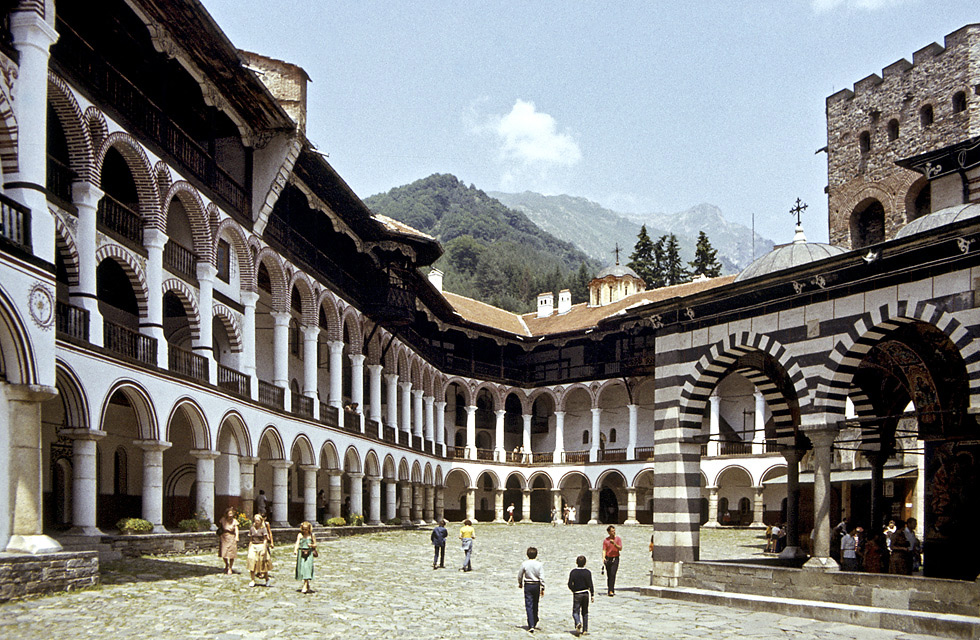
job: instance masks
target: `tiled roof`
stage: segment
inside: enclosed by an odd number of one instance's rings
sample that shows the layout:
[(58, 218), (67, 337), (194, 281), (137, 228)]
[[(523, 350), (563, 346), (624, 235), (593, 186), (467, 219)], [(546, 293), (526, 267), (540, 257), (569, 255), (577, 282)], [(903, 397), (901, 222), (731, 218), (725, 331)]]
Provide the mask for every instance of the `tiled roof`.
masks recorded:
[(530, 334), (520, 315), (509, 312), (479, 301), (449, 292), (441, 293), (464, 320), (505, 331), (518, 335), (529, 336)]
[(433, 237), (410, 226), (394, 219), (377, 213), (373, 213), (374, 220), (375, 219), (389, 230), (398, 233), (416, 236), (428, 240), (434, 240)]

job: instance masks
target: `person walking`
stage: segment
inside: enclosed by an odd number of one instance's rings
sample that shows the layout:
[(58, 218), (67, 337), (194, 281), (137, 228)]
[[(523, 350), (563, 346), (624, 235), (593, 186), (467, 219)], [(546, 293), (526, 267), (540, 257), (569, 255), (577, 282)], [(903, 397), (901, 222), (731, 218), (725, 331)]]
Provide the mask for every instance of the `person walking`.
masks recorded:
[(265, 586), (269, 585), (269, 575), (272, 569), (271, 550), (274, 546), (271, 535), (264, 518), (261, 514), (256, 514), (249, 530), (249, 542), (247, 562), (250, 575), (249, 587), (254, 587), (256, 579), (265, 579)]
[(914, 517), (910, 517), (906, 522), (906, 527), (902, 530), (909, 544), (911, 567), (911, 572), (917, 572), (921, 567), (921, 543), (915, 534), (915, 530), (917, 525), (917, 521)]
[(571, 570), (568, 579), (568, 587), (573, 595), (573, 602), (572, 615), (576, 631), (581, 635), (588, 634), (588, 620), (589, 604), (594, 601), (594, 587), (591, 572), (585, 568), (587, 558), (583, 555), (579, 555), (576, 560), (577, 567)]
[(444, 568), (445, 551), (446, 541), (448, 537), (448, 531), (445, 527), (445, 520), (441, 518), (437, 525), (431, 532), (430, 538), (434, 548), (433, 569)]
[(470, 520), (466, 518), (460, 530), (459, 537), (461, 544), (461, 548), (464, 553), (464, 559), (463, 564), (459, 571), (467, 572), (472, 571), (471, 557), (475, 536), (475, 531)]
[(515, 523), (514, 519), (514, 515), (515, 507), (514, 503), (512, 502), (507, 509), (508, 517), (507, 525), (511, 525)]
[(268, 499), (264, 491), (260, 489), (258, 497), (256, 498), (255, 513), (262, 516), (264, 519), (268, 517)]
[(229, 575), (233, 574), (233, 565), (237, 556), (239, 533), (239, 527), (234, 508), (229, 508), (221, 519), (217, 522), (217, 532), (219, 540), (219, 546), (218, 553), (219, 557), (223, 559), (225, 567), (225, 573)]
[(324, 490), (320, 489), (317, 494), (316, 501), (316, 519), (318, 523), (324, 523), (327, 509), (327, 501)]
[(840, 547), (840, 553), (842, 568), (845, 571), (857, 571), (861, 568), (857, 553), (858, 539), (856, 529), (845, 533), (841, 538)]
[(314, 558), (318, 556), (317, 545), (311, 522), (305, 521), (300, 524), (300, 531), (293, 549), (296, 556), (296, 566), (295, 579), (304, 581), (300, 592), (305, 594), (310, 592), (310, 581), (313, 577), (314, 569)]
[(614, 525), (607, 526), (607, 537), (603, 539), (602, 552), (602, 556), (607, 579), (608, 596), (615, 596), (615, 583), (619, 562), (621, 552), (623, 547), (622, 539), (616, 535), (616, 529)]
[(903, 575), (911, 575), (912, 571), (912, 544), (906, 535), (903, 522), (899, 521), (896, 524), (902, 527), (893, 532), (890, 537), (891, 542), (890, 547), (891, 551), (889, 565), (889, 573)]
[(522, 563), (517, 577), (518, 587), (523, 589), (525, 606), (528, 624), (527, 629), (529, 633), (534, 633), (539, 621), (538, 612), (539, 600), (544, 594), (544, 588), (543, 565), (537, 558), (538, 553), (536, 547), (528, 547), (526, 552), (527, 559)]

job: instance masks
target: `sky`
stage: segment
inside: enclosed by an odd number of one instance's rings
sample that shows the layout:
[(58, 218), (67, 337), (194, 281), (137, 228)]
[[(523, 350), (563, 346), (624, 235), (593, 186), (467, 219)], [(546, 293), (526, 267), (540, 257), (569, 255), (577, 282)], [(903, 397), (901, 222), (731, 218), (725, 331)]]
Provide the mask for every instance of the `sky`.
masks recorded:
[(451, 173), (485, 191), (524, 191), (581, 196), (621, 212), (678, 212), (703, 202), (719, 206), (727, 219), (755, 226), (758, 233), (777, 242), (790, 242), (796, 220), (788, 211), (799, 197), (809, 206), (802, 220), (810, 241), (827, 240), (826, 153), (815, 153), (826, 145), (825, 100), (830, 95), (932, 43), (966, 24), (980, 22), (980, 4), (974, 0), (818, 0), (662, 2), (658, 1), (602, 2), (579, 0), (413, 2), (281, 0), (201, 0), (235, 46), (297, 64), (309, 73), (307, 136), (361, 198), (438, 173)]

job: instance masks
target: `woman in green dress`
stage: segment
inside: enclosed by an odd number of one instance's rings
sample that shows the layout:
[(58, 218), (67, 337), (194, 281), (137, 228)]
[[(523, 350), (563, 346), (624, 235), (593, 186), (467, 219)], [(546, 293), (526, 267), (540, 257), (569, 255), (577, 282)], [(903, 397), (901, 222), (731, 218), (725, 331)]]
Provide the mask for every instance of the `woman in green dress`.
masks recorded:
[(301, 592), (305, 594), (310, 592), (310, 581), (313, 577), (314, 569), (314, 559), (318, 554), (316, 549), (317, 545), (310, 521), (304, 521), (300, 526), (300, 530), (294, 548), (294, 552), (296, 556), (296, 571), (295, 576), (297, 580), (302, 580), (303, 584)]

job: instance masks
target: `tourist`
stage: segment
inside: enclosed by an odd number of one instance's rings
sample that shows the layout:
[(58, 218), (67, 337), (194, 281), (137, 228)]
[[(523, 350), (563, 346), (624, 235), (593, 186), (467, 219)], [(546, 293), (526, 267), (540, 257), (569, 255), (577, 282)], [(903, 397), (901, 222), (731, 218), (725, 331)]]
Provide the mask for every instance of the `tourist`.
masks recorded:
[(888, 524), (883, 531), (886, 542), (887, 547), (890, 553), (891, 547), (891, 537), (893, 533), (897, 530), (897, 526), (895, 520), (890, 520)]
[(648, 548), (651, 554), (651, 560), (655, 559), (654, 558), (654, 551), (655, 533), (652, 533), (651, 536)]
[(551, 522), (552, 526), (557, 526), (558, 522), (559, 513), (557, 508), (552, 507), (551, 514)]
[(507, 524), (511, 525), (515, 523), (514, 516), (515, 506), (512, 501), (507, 509), (508, 519)]
[(320, 489), (317, 494), (316, 501), (316, 519), (318, 523), (324, 523), (327, 507), (327, 502), (324, 489)]
[(775, 537), (775, 542), (774, 553), (781, 553), (786, 547), (788, 537), (787, 524), (783, 523), (776, 526), (774, 526), (773, 533)]
[(256, 579), (264, 579), (265, 587), (269, 585), (269, 575), (272, 569), (271, 550), (274, 546), (269, 526), (262, 514), (256, 514), (249, 530), (249, 544), (247, 561), (250, 574), (250, 587), (254, 587)]
[(300, 592), (305, 594), (310, 592), (310, 581), (313, 577), (314, 569), (314, 558), (318, 557), (317, 544), (313, 531), (312, 524), (306, 520), (300, 524), (300, 531), (293, 549), (296, 556), (296, 566), (295, 579), (304, 581)]
[(889, 573), (903, 575), (911, 575), (912, 571), (912, 543), (906, 535), (904, 529), (904, 524), (901, 520), (896, 523), (896, 531), (891, 534)]
[(615, 596), (615, 583), (621, 551), (623, 547), (623, 543), (620, 537), (616, 535), (616, 527), (610, 524), (607, 528), (608, 536), (603, 540), (602, 551), (603, 564), (607, 579), (608, 596)]
[(562, 521), (564, 525), (569, 525), (569, 519), (570, 509), (568, 505), (564, 505), (562, 511)]
[(568, 580), (568, 587), (573, 594), (573, 604), (572, 615), (576, 630), (581, 635), (588, 634), (588, 615), (590, 602), (594, 602), (594, 588), (591, 571), (585, 569), (586, 559), (585, 555), (579, 555), (576, 560), (577, 567), (571, 570)]
[(568, 515), (569, 524), (574, 524), (577, 520), (577, 512), (576, 507), (572, 506), (569, 511), (569, 517)]
[(260, 489), (258, 497), (256, 498), (255, 513), (262, 516), (264, 518), (268, 517), (268, 499), (264, 491)]
[(229, 575), (233, 574), (233, 565), (237, 555), (239, 532), (239, 527), (236, 513), (234, 508), (229, 507), (224, 516), (217, 522), (217, 532), (219, 540), (219, 545), (218, 556), (224, 560), (225, 569), (225, 573)]
[(446, 541), (448, 537), (448, 531), (445, 526), (445, 520), (441, 518), (437, 525), (431, 532), (430, 538), (434, 548), (433, 569), (444, 568), (444, 562)]
[(915, 572), (919, 570), (921, 566), (921, 544), (915, 533), (917, 522), (915, 518), (910, 517), (907, 521), (903, 532), (909, 544), (911, 564), (911, 571)]
[(858, 571), (860, 568), (857, 552), (858, 539), (856, 530), (847, 531), (841, 538), (840, 547), (840, 553), (842, 569), (846, 571)]
[(872, 573), (886, 573), (888, 569), (889, 553), (883, 532), (874, 532), (868, 537), (863, 546), (864, 551), (863, 558), (863, 568), (865, 572)]
[(539, 600), (544, 594), (543, 564), (537, 560), (537, 548), (529, 547), (526, 552), (527, 558), (521, 565), (517, 578), (519, 588), (523, 588), (525, 605), (528, 625), (527, 630), (532, 634), (537, 627), (538, 621), (538, 610)]
[(459, 571), (467, 572), (472, 571), (471, 557), (475, 536), (475, 530), (470, 519), (465, 519), (463, 525), (460, 530), (459, 537), (461, 541), (461, 548), (464, 553), (464, 559), (463, 564)]

